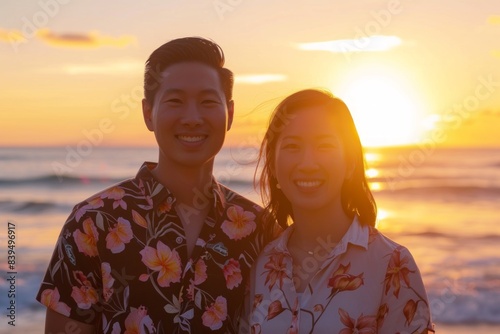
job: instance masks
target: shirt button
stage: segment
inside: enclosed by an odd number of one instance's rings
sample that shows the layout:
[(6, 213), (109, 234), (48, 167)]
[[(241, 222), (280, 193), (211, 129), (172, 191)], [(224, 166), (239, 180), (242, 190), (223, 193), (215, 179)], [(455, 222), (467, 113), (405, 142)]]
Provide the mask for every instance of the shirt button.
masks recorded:
[(183, 242), (183, 238), (179, 236), (176, 238), (176, 240), (177, 244), (181, 244)]

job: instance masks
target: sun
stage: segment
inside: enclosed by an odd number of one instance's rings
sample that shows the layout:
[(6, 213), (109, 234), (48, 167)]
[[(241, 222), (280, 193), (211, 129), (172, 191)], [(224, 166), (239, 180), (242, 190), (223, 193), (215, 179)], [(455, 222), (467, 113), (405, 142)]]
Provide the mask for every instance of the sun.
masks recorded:
[(410, 86), (409, 80), (390, 70), (377, 69), (360, 71), (353, 73), (340, 83), (338, 89), (334, 90), (334, 94), (343, 100), (351, 111), (363, 145), (368, 147), (393, 146), (415, 144), (422, 140), (424, 129), (425, 110), (423, 106), (423, 98), (416, 96), (416, 89)]

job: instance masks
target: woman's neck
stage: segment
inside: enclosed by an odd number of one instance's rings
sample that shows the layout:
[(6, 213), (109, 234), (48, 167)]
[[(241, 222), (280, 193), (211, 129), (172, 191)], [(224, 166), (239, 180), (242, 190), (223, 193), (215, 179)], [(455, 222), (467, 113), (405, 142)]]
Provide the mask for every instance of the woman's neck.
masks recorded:
[(294, 232), (290, 238), (289, 243), (300, 248), (310, 250), (317, 248), (319, 246), (331, 245), (332, 247), (340, 241), (351, 225), (352, 219), (347, 216), (340, 206), (323, 209), (307, 211), (294, 208)]

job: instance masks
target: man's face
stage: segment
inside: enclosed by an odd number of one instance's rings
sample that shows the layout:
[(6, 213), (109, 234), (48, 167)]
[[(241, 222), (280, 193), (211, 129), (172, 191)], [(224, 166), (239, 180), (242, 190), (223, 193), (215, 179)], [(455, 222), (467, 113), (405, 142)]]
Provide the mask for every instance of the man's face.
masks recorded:
[(193, 62), (176, 63), (168, 67), (161, 74), (162, 80), (152, 104), (143, 99), (143, 112), (145, 121), (149, 130), (154, 132), (160, 151), (159, 163), (171, 166), (176, 165), (186, 167), (200, 167), (207, 163), (212, 163), (215, 156), (222, 147), (226, 133), (230, 128), (233, 117), (233, 102), (226, 103), (219, 76), (216, 70), (204, 64)]

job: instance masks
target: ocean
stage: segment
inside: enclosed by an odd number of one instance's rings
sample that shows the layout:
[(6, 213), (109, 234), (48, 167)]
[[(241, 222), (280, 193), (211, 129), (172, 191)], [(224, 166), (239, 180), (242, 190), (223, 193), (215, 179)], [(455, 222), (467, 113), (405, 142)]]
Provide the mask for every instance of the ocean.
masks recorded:
[[(379, 210), (377, 226), (386, 235), (409, 248), (418, 264), (426, 286), (437, 333), (485, 333), (500, 332), (500, 196), (500, 148), (448, 149), (425, 146), (402, 148), (366, 149), (369, 179)], [(0, 148), (0, 268), (1, 272), (0, 287), (0, 333), (42, 333), (45, 308), (34, 299), (50, 258), (61, 227), (75, 204), (100, 190), (124, 179), (134, 176), (143, 161), (157, 161), (156, 148), (69, 147), (55, 148)], [(214, 173), (219, 180), (238, 192), (259, 202), (259, 197), (253, 186), (254, 161), (257, 153), (256, 147), (227, 147), (222, 150), (216, 160)]]

